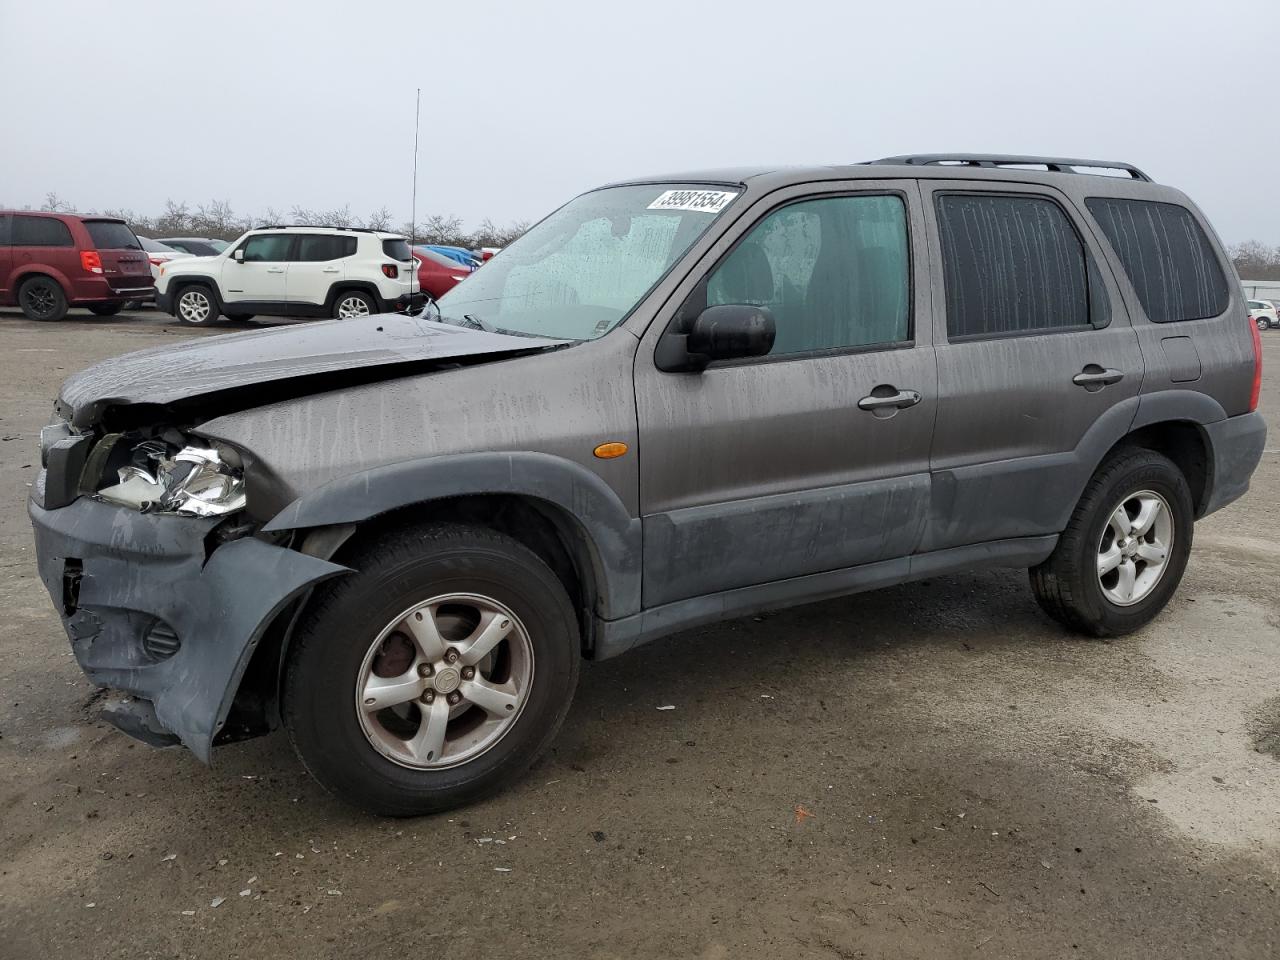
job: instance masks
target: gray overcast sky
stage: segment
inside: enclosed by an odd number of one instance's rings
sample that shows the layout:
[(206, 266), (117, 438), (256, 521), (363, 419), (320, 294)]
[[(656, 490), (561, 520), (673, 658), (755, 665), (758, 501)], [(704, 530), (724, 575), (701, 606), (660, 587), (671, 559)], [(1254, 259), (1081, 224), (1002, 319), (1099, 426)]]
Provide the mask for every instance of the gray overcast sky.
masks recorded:
[(1192, 194), (1229, 242), (1253, 238), (1280, 244), (1280, 2), (1269, 0), (1038, 3), (991, 0), (981, 4), (927, 0), (875, 4), (789, 0), (705, 3), (466, 0), (455, 2), (125, 3), (0, 0), (0, 73), (5, 105), (0, 147), (0, 204), (37, 206), (51, 189), (81, 209), (119, 207), (155, 214), (166, 200), (230, 200), (237, 213), (349, 206), (360, 216), (385, 203), (400, 222), (410, 213), (413, 88), (424, 88), (418, 213), (456, 213), (468, 223), (536, 218), (575, 193), (612, 178), (712, 165), (825, 163), (935, 150), (1002, 151), (1126, 159)]

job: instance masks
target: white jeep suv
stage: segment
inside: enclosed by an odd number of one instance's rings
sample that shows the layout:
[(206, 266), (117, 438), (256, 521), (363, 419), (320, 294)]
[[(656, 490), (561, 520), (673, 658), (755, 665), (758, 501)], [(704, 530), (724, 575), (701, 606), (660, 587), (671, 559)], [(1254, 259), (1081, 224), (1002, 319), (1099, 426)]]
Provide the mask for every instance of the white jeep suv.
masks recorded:
[(163, 264), (156, 280), (156, 307), (190, 324), (212, 323), (222, 314), (231, 319), (247, 319), (257, 314), (288, 316), (347, 318), (408, 309), (420, 309), (423, 303), (417, 276), (418, 265), (405, 238), (398, 234), (354, 228), (283, 226), (251, 230), (217, 256), (184, 258)]

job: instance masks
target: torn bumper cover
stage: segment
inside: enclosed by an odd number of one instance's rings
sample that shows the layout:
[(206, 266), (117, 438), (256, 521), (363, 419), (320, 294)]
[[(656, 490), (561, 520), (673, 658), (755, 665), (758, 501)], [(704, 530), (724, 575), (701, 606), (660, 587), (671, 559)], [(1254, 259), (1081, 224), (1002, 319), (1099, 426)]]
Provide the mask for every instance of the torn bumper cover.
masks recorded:
[(35, 538), (39, 574), (60, 614), (78, 664), (92, 683), (133, 694), (138, 700), (103, 711), (104, 717), (131, 735), (155, 745), (180, 741), (207, 764), (214, 739), (225, 720), (252, 652), (277, 613), (310, 586), (344, 572), (346, 568), (252, 538), (232, 540), (207, 553), (205, 539), (219, 519), (142, 513), (83, 497), (61, 509), (45, 510), (38, 503), (45, 477), (41, 473), (29, 507)]

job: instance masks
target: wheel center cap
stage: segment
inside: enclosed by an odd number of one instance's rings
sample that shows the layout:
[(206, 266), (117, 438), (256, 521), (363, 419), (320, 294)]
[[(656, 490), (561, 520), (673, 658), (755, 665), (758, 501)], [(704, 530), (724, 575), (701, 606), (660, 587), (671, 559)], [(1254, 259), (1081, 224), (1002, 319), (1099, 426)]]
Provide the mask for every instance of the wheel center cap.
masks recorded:
[(1122, 554), (1127, 558), (1133, 558), (1137, 553), (1137, 541), (1134, 539), (1127, 539), (1121, 543)]
[(437, 692), (444, 694), (451, 693), (459, 687), (461, 679), (460, 671), (454, 667), (449, 666), (442, 668), (435, 673), (432, 679), (432, 685)]

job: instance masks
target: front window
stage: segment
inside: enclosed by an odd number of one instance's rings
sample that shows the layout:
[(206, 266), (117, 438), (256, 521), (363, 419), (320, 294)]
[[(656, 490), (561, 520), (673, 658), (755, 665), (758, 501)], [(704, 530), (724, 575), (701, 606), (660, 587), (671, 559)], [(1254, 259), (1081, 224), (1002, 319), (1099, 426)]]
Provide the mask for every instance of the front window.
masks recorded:
[(738, 195), (738, 189), (682, 184), (658, 184), (612, 187), (581, 195), (540, 223), (440, 300), (441, 319), (513, 333), (574, 340), (596, 339), (617, 326)]

